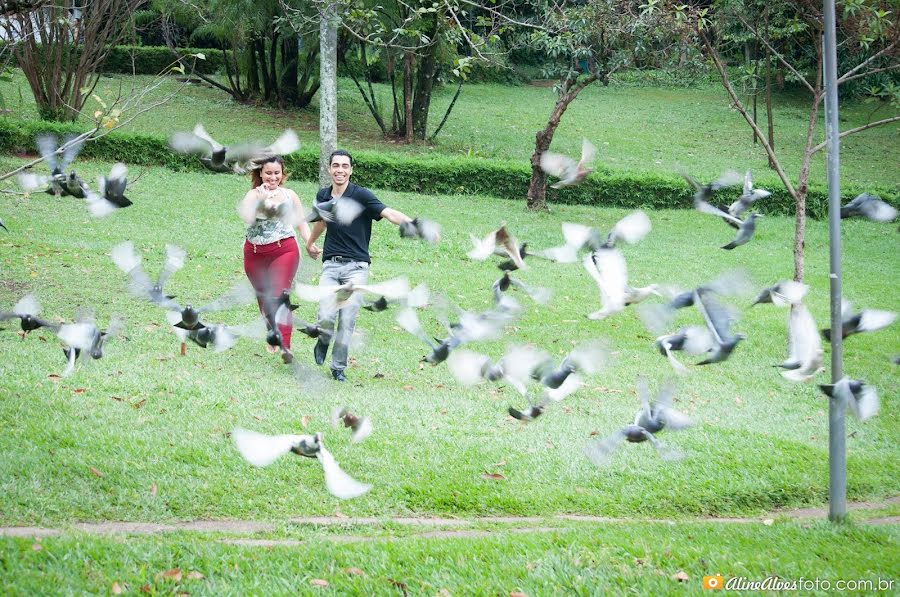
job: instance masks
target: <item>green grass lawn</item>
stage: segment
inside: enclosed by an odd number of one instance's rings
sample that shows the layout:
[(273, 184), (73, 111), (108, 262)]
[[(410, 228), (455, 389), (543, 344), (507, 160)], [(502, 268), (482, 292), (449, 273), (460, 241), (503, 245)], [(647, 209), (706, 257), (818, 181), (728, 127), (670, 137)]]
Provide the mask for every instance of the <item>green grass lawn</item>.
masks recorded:
[[(574, 155), (580, 152), (582, 136), (592, 140), (598, 147), (598, 164), (611, 169), (669, 174), (681, 168), (709, 178), (724, 170), (752, 168), (760, 185), (780, 185), (761, 148), (753, 144), (750, 130), (738, 113), (730, 107), (726, 94), (719, 84), (705, 83), (693, 88), (667, 88), (591, 85), (568, 109), (556, 134), (552, 149)], [(533, 150), (535, 133), (544, 127), (556, 97), (551, 88), (536, 86), (472, 85), (466, 86), (435, 146), (418, 144), (407, 146), (383, 139), (352, 81), (341, 78), (338, 90), (339, 144), (347, 148), (425, 154), (466, 155), (485, 160), (510, 160), (526, 164)], [(235, 104), (225, 93), (207, 87), (183, 86), (176, 100), (140, 116), (124, 129), (166, 137), (175, 130), (188, 130), (201, 121), (212, 135), (225, 144), (252, 138), (274, 139), (283, 128), (294, 127), (306, 146), (318, 146), (318, 99), (305, 111), (284, 111), (260, 106)], [(896, 165), (900, 162), (897, 124), (865, 131), (841, 142), (841, 172), (845, 184), (896, 187), (900, 182)], [(787, 173), (796, 181), (807, 128), (808, 102), (801, 93), (782, 93), (775, 96), (775, 142)], [(36, 118), (32, 96), (20, 72), (9, 82), (0, 82), (0, 92), (14, 118)], [(841, 128), (845, 130), (890, 115), (892, 107), (858, 102), (841, 105)], [(96, 93), (108, 102), (120, 94), (149, 83), (150, 77), (102, 77)], [(429, 130), (435, 129), (456, 89), (444, 87), (435, 90)], [(813, 162), (811, 181), (825, 184), (825, 153), (820, 151)], [(176, 89), (177, 83), (170, 79), (149, 98), (156, 101)], [(389, 86), (374, 86), (383, 104), (390, 98)], [(84, 112), (91, 114), (99, 106), (90, 99)], [(820, 124), (818, 141), (824, 140), (824, 124)]]
[[(201, 305), (244, 277), (241, 259), (242, 228), (234, 207), (249, 185), (245, 178), (147, 169), (128, 193), (135, 205), (104, 220), (91, 220), (81, 201), (39, 194), (6, 198), (0, 215), (12, 232), (0, 234), (0, 308), (7, 309), (26, 292), (35, 292), (48, 318), (72, 319), (78, 306), (94, 307), (103, 324), (112, 313), (127, 318), (126, 336), (112, 341), (103, 360), (82, 364), (71, 378), (55, 379), (65, 365), (59, 343), (51, 333), (37, 332), (22, 340), (9, 322), (0, 331), (0, 453), (0, 517), (7, 524), (49, 524), (107, 520), (166, 521), (203, 518), (282, 519), (299, 515), (334, 514), (384, 516), (416, 514), (445, 516), (586, 514), (623, 517), (672, 517), (755, 515), (781, 507), (824, 504), (827, 497), (827, 403), (813, 384), (789, 384), (772, 366), (786, 358), (786, 312), (766, 305), (747, 310), (735, 328), (749, 336), (727, 363), (698, 369), (680, 381), (676, 406), (696, 419), (697, 427), (660, 438), (688, 455), (681, 462), (663, 463), (648, 444), (623, 446), (608, 468), (597, 469), (581, 454), (585, 443), (629, 423), (638, 407), (633, 382), (642, 373), (654, 388), (672, 373), (633, 310), (597, 323), (584, 317), (600, 305), (597, 290), (580, 265), (563, 266), (534, 260), (522, 279), (554, 290), (553, 301), (541, 308), (520, 297), (527, 311), (501, 341), (470, 346), (497, 358), (509, 343), (531, 343), (561, 358), (575, 342), (605, 337), (613, 348), (613, 362), (581, 390), (528, 426), (506, 417), (506, 407), (525, 403), (506, 385), (459, 386), (444, 366), (419, 365), (426, 346), (397, 327), (392, 311), (359, 317), (367, 341), (346, 373), (351, 381), (314, 395), (301, 389), (287, 367), (256, 343), (243, 342), (221, 355), (190, 345), (184, 358), (161, 310), (129, 297), (126, 278), (107, 257), (111, 247), (127, 238), (143, 253), (147, 272), (158, 272), (166, 242), (185, 247), (189, 261), (166, 288), (182, 301)], [(607, 230), (625, 211), (561, 205), (550, 213), (526, 213), (523, 204), (486, 198), (429, 197), (378, 192), (387, 205), (439, 221), (445, 230), (438, 247), (402, 240), (390, 223), (374, 225), (372, 281), (405, 275), (415, 284), (422, 281), (467, 309), (487, 309), (497, 268), (465, 258), (470, 234), (484, 235), (505, 219), (515, 235), (539, 248), (561, 244), (561, 222), (585, 222)], [(638, 246), (624, 248), (633, 283), (668, 282), (691, 288), (732, 267), (745, 267), (760, 287), (791, 275), (791, 219), (765, 218), (751, 244), (729, 253), (718, 249), (734, 233), (714, 219), (691, 211), (651, 212), (654, 231)], [(873, 500), (898, 494), (897, 367), (888, 361), (900, 348), (900, 325), (851, 338), (845, 344), (845, 371), (878, 387), (882, 414), (864, 424), (848, 419), (848, 489), (850, 500)], [(325, 493), (320, 468), (311, 460), (286, 458), (263, 470), (243, 461), (225, 434), (237, 425), (268, 433), (299, 433), (307, 415), (310, 431), (325, 430), (327, 444), (348, 474), (374, 486), (366, 496), (342, 503)], [(844, 290), (857, 306), (897, 310), (896, 227), (849, 220), (844, 223)], [(807, 246), (808, 305), (822, 328), (828, 324), (827, 230), (823, 222), (809, 222)], [(350, 445), (346, 433), (328, 428), (329, 411), (341, 403), (373, 419), (375, 434), (362, 445)], [(256, 314), (251, 305), (208, 317), (210, 322), (249, 322)], [(296, 334), (296, 357), (311, 363), (312, 342)], [(90, 177), (108, 170), (109, 164), (81, 163), (78, 171)], [(307, 203), (315, 188), (310, 184), (289, 183)], [(442, 333), (432, 313), (420, 315), (431, 333)], [(304, 303), (295, 315), (312, 320), (316, 307)], [(696, 312), (682, 314), (679, 323), (700, 322)], [(485, 473), (502, 473), (501, 480), (483, 479)], [(7, 158), (0, 162), (5, 170), (18, 161)]]
[(515, 533), (499, 529), (491, 537), (417, 538), (332, 543), (327, 536), (303, 537), (299, 545), (265, 548), (224, 544), (228, 537), (211, 538), (180, 534), (157, 537), (94, 537), (78, 534), (55, 538), (0, 539), (0, 586), (8, 594), (94, 594), (121, 591), (131, 594), (206, 594), (427, 595), (511, 595), (515, 591), (528, 595), (669, 594), (708, 594), (702, 587), (703, 576), (721, 574), (725, 581), (736, 576), (757, 582), (773, 576), (787, 582), (805, 583), (801, 594), (831, 594), (822, 588), (829, 582), (832, 595), (839, 582), (869, 582), (874, 590), (850, 591), (857, 594), (895, 594), (900, 570), (896, 527), (878, 528), (820, 523), (777, 523), (772, 526), (695, 523), (672, 525), (661, 523), (610, 524), (600, 527), (575, 525), (549, 532)]

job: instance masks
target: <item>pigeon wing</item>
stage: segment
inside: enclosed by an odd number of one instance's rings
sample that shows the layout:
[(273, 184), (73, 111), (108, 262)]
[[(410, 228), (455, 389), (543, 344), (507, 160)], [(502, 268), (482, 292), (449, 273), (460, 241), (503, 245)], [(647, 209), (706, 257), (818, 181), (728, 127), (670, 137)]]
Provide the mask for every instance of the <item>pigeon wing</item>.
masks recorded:
[(329, 493), (340, 499), (351, 499), (362, 495), (371, 489), (371, 485), (358, 482), (342, 470), (337, 462), (328, 450), (323, 445), (316, 454), (323, 468), (326, 487)]
[(238, 450), (243, 457), (254, 466), (261, 467), (267, 466), (280, 457), (290, 452), (291, 448), (306, 437), (310, 442), (314, 439), (310, 436), (286, 435), (271, 436), (239, 428), (232, 430), (232, 437)]

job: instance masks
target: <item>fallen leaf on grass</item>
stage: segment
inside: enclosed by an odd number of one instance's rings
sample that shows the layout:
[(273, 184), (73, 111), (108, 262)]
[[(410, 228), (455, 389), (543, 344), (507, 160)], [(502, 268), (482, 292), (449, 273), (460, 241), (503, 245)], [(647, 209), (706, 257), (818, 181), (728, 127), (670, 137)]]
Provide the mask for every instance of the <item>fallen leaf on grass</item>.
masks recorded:
[(301, 424), (303, 428), (307, 428), (312, 418), (310, 415), (303, 415), (301, 418)]
[(529, 597), (526, 593), (518, 591), (513, 591), (509, 593), (509, 597)]
[(411, 391), (414, 389), (412, 385), (404, 385), (402, 389), (406, 391)]
[(378, 372), (373, 375), (374, 380), (375, 379), (380, 379), (385, 377), (383, 373)]
[(112, 399), (116, 401), (122, 402), (125, 400), (121, 397), (115, 396), (111, 396), (111, 400)]
[(404, 595), (406, 595), (408, 586), (404, 583), (388, 577), (388, 581), (393, 585), (402, 591)]
[(51, 381), (58, 382), (61, 378), (61, 376), (57, 374), (48, 374), (48, 379), (53, 380)]
[(41, 551), (43, 548), (41, 544), (37, 542), (35, 542), (31, 547), (33, 551)]
[(145, 593), (151, 593), (152, 590), (150, 585), (149, 584), (145, 584), (140, 586), (140, 592)]
[(92, 466), (90, 468), (90, 472), (97, 477), (103, 477), (103, 474), (96, 468)]
[(178, 568), (174, 568), (157, 573), (155, 577), (156, 580), (165, 579), (170, 579), (176, 582), (180, 582), (182, 579), (182, 571)]
[(156, 497), (157, 493), (157, 484), (153, 483), (150, 487), (150, 493), (151, 497)]
[(112, 584), (111, 591), (111, 593), (115, 595), (119, 595), (123, 593), (124, 592), (122, 588), (117, 581)]
[(506, 465), (507, 464), (505, 460), (502, 460), (492, 465), (494, 467), (501, 467)]
[(685, 582), (689, 580), (689, 577), (687, 573), (683, 571), (680, 571), (675, 574), (672, 578), (680, 582)]
[(187, 576), (188, 579), (193, 580), (201, 580), (205, 578), (203, 574), (197, 571), (190, 571)]
[(86, 392), (86, 389), (82, 388), (77, 388), (73, 390), (73, 393), (78, 394), (82, 394)]
[(486, 472), (482, 474), (482, 479), (495, 480), (503, 480), (507, 478), (500, 473), (488, 473)]
[(182, 357), (186, 355), (186, 350), (187, 348), (186, 343), (182, 342), (180, 346), (180, 356), (182, 356)]
[(599, 435), (599, 431), (595, 430), (588, 435), (591, 437), (593, 437)]
[(140, 409), (146, 403), (146, 399), (142, 399), (136, 403), (132, 403), (131, 406), (135, 409)]
[(47, 342), (47, 339), (43, 336), (38, 336), (39, 340), (43, 342)]
[(567, 414), (571, 413), (572, 411), (571, 407), (567, 406), (564, 406), (563, 408), (563, 412)]
[(446, 588), (442, 588), (436, 595), (436, 597), (452, 597), (452, 595)]
[(353, 567), (349, 567), (344, 569), (347, 574), (359, 576), (364, 576), (366, 575), (364, 571), (358, 568)]
[(310, 579), (310, 584), (314, 586), (325, 587), (329, 586), (329, 582), (323, 579)]

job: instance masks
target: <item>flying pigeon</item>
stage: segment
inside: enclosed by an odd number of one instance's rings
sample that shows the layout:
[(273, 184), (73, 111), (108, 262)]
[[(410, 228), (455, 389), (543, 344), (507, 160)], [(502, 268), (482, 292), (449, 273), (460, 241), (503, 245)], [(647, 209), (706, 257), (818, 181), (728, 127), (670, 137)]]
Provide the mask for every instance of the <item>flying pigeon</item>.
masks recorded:
[(675, 371), (681, 374), (687, 373), (687, 368), (677, 360), (672, 353), (676, 351), (682, 351), (695, 356), (709, 352), (713, 346), (713, 339), (707, 327), (689, 326), (679, 329), (675, 334), (664, 335), (657, 338), (655, 344), (661, 354), (666, 357)]
[[(846, 338), (851, 335), (858, 333), (876, 331), (886, 327), (892, 323), (897, 317), (896, 313), (887, 311), (872, 309), (865, 309), (858, 313), (854, 313), (852, 305), (849, 301), (842, 300), (842, 338)], [(822, 335), (827, 341), (831, 343), (831, 329), (822, 329)]]
[(399, 231), (401, 238), (419, 238), (424, 240), (429, 243), (434, 244), (440, 241), (440, 225), (435, 222), (422, 218), (415, 218), (407, 222), (404, 222), (399, 225)]
[(747, 338), (742, 334), (732, 334), (731, 330), (732, 314), (714, 299), (710, 290), (705, 288), (698, 288), (695, 292), (696, 296), (695, 303), (706, 323), (713, 340), (713, 347), (705, 360), (696, 364), (701, 365), (713, 364), (727, 360), (739, 342)]
[(133, 204), (124, 194), (127, 184), (127, 167), (123, 162), (115, 163), (107, 177), (101, 176), (97, 178), (99, 194), (89, 192), (86, 198), (90, 213), (96, 217), (104, 217), (117, 209), (129, 206)]
[(590, 174), (595, 170), (587, 166), (596, 158), (596, 149), (587, 139), (583, 139), (581, 157), (578, 162), (564, 155), (548, 152), (542, 153), (540, 160), (540, 167), (546, 173), (561, 179), (550, 187), (557, 189), (579, 184)]
[(520, 248), (516, 239), (510, 235), (504, 223), (496, 230), (492, 232), (482, 239), (480, 239), (471, 234), (469, 235), (474, 247), (467, 255), (471, 258), (478, 261), (483, 261), (495, 253), (495, 248), (499, 247), (513, 262), (517, 268), (523, 270), (528, 268), (522, 258)]
[(774, 286), (765, 288), (760, 292), (751, 306), (763, 303), (771, 303), (778, 307), (800, 303), (808, 292), (809, 288), (807, 285), (791, 280), (778, 281)]
[(792, 381), (807, 381), (823, 370), (823, 352), (821, 342), (814, 319), (805, 305), (799, 303), (792, 306), (789, 317), (789, 354), (787, 360), (778, 366), (786, 370), (781, 372), (782, 376)]
[(211, 302), (198, 308), (194, 308), (192, 304), (188, 303), (183, 307), (174, 301), (170, 299), (165, 308), (167, 308), (166, 318), (172, 326), (190, 331), (206, 326), (199, 319), (203, 313), (224, 310), (248, 303), (255, 297), (255, 293), (248, 283), (242, 281), (234, 285), (228, 292)]
[(745, 175), (742, 194), (728, 207), (728, 213), (738, 219), (755, 201), (771, 196), (771, 192), (765, 190), (753, 188), (751, 171), (748, 169)]
[(355, 415), (345, 407), (337, 407), (332, 411), (331, 418), (332, 426), (336, 428), (342, 425), (347, 428), (351, 428), (351, 443), (358, 443), (363, 441), (371, 435), (373, 428), (370, 420), (367, 416), (361, 418)]
[(666, 447), (653, 436), (664, 429), (678, 430), (694, 425), (691, 419), (671, 406), (675, 388), (673, 381), (664, 383), (655, 400), (651, 401), (645, 378), (641, 377), (637, 379), (637, 389), (642, 405), (632, 424), (621, 429), (605, 439), (590, 443), (585, 448), (585, 454), (595, 465), (600, 466), (607, 464), (611, 455), (623, 440), (634, 443), (650, 441), (662, 458), (669, 460), (679, 458), (679, 453)]
[(362, 204), (351, 198), (347, 197), (331, 198), (330, 200), (312, 204), (310, 213), (306, 217), (307, 223), (313, 223), (321, 220), (330, 223), (338, 223), (345, 226), (350, 224), (363, 212), (364, 208)]
[(114, 246), (111, 252), (111, 256), (114, 262), (123, 272), (128, 273), (131, 279), (130, 290), (135, 297), (147, 300), (160, 307), (168, 309), (177, 304), (172, 300), (174, 296), (164, 294), (163, 287), (171, 276), (184, 266), (186, 253), (183, 249), (173, 245), (166, 245), (166, 256), (164, 265), (155, 283), (151, 281), (141, 266), (142, 258), (134, 249), (133, 243), (127, 241)]
[(344, 472), (324, 445), (321, 432), (314, 435), (286, 435), (270, 436), (236, 427), (232, 433), (235, 444), (241, 455), (254, 466), (265, 467), (289, 452), (309, 458), (318, 458), (323, 468), (326, 487), (330, 494), (340, 499), (350, 499), (365, 494), (372, 486), (358, 482)]
[(41, 306), (33, 294), (28, 294), (23, 297), (15, 304), (10, 312), (0, 312), (0, 321), (5, 321), (14, 318), (19, 318), (23, 336), (41, 327), (46, 327), (54, 331), (58, 330), (59, 326), (49, 321), (38, 318), (37, 315), (41, 310)]
[(287, 129), (272, 145), (264, 146), (256, 141), (229, 146), (223, 146), (212, 138), (201, 124), (197, 124), (192, 132), (176, 132), (170, 137), (169, 144), (176, 152), (188, 154), (199, 154), (201, 163), (210, 170), (221, 173), (227, 172), (244, 173), (256, 167), (255, 161), (260, 161), (270, 157), (287, 155), (299, 149), (299, 139), (294, 131)]
[(856, 418), (863, 422), (878, 413), (879, 407), (879, 399), (874, 387), (866, 384), (861, 381), (851, 379), (845, 376), (835, 384), (823, 384), (819, 386), (823, 393), (830, 398), (842, 396), (846, 398), (849, 407)]
[[(36, 136), (36, 142), (39, 152), (51, 171), (50, 178), (27, 174), (20, 175), (20, 183), (28, 190), (35, 190), (39, 186), (50, 185), (45, 192), (58, 196), (56, 197), (72, 194), (69, 189), (69, 177), (66, 173), (66, 170), (76, 157), (82, 148), (83, 140), (74, 142), (75, 136), (66, 136), (61, 147), (56, 136), (51, 134), (44, 134)], [(73, 184), (73, 190), (80, 193), (82, 181), (76, 176), (72, 176)], [(62, 146), (69, 146), (63, 150), (60, 160), (58, 156)]]
[(505, 272), (492, 286), (495, 304), (499, 304), (502, 299), (501, 295), (512, 287), (520, 290), (526, 294), (538, 304), (545, 304), (551, 299), (551, 290), (541, 287), (532, 287), (517, 279), (510, 276), (509, 272)]
[(115, 315), (111, 317), (107, 329), (103, 330), (98, 327), (94, 318), (90, 312), (81, 312), (76, 317), (75, 323), (60, 325), (56, 335), (64, 342), (64, 353), (67, 357), (68, 365), (63, 374), (64, 377), (70, 375), (74, 369), (75, 361), (83, 354), (89, 354), (93, 360), (103, 358), (105, 343), (122, 332), (124, 328), (124, 322), (121, 317)]
[(861, 216), (876, 222), (888, 222), (895, 219), (898, 213), (897, 209), (882, 200), (878, 197), (867, 193), (864, 193), (859, 195), (846, 205), (841, 207), (840, 212), (841, 219), (857, 216)]

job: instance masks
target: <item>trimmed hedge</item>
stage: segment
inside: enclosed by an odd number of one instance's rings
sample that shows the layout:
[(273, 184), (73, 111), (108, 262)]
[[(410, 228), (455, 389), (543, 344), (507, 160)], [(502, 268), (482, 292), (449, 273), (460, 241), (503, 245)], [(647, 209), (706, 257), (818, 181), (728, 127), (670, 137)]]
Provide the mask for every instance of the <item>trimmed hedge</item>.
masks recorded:
[[(105, 73), (113, 73), (147, 75), (157, 75), (173, 64), (175, 56), (167, 47), (149, 46), (131, 46), (124, 45), (112, 47), (101, 69)], [(222, 50), (216, 49), (178, 48), (178, 52), (183, 56), (200, 53), (205, 56), (205, 60), (196, 59), (196, 71), (203, 74), (214, 74), (224, 69)], [(190, 67), (192, 59), (186, 57), (184, 66), (186, 70)]]
[[(524, 200), (530, 180), (530, 166), (526, 163), (500, 162), (449, 156), (420, 157), (360, 151), (354, 153), (354, 179), (368, 187), (403, 192), (448, 195), (487, 195), (516, 200)], [(597, 171), (584, 184), (559, 191), (548, 188), (548, 202), (555, 203), (660, 209), (692, 207), (692, 193), (681, 177), (625, 172)], [(139, 165), (160, 165), (175, 170), (205, 171), (196, 157), (177, 154), (170, 149), (164, 137), (116, 132), (85, 144), (81, 155), (96, 159)], [(7, 153), (35, 153), (34, 138), (37, 133), (48, 132), (63, 135), (84, 132), (77, 125), (0, 118), (0, 151)], [(292, 179), (313, 182), (318, 181), (318, 152), (304, 150), (285, 157), (285, 162)], [(794, 202), (783, 188), (773, 185), (773, 196), (757, 204), (764, 213), (787, 215), (794, 214)], [(811, 218), (827, 218), (827, 188), (812, 185), (807, 196), (807, 212)], [(845, 188), (842, 195), (848, 201), (863, 191), (874, 193), (895, 205), (900, 204), (900, 188)]]

